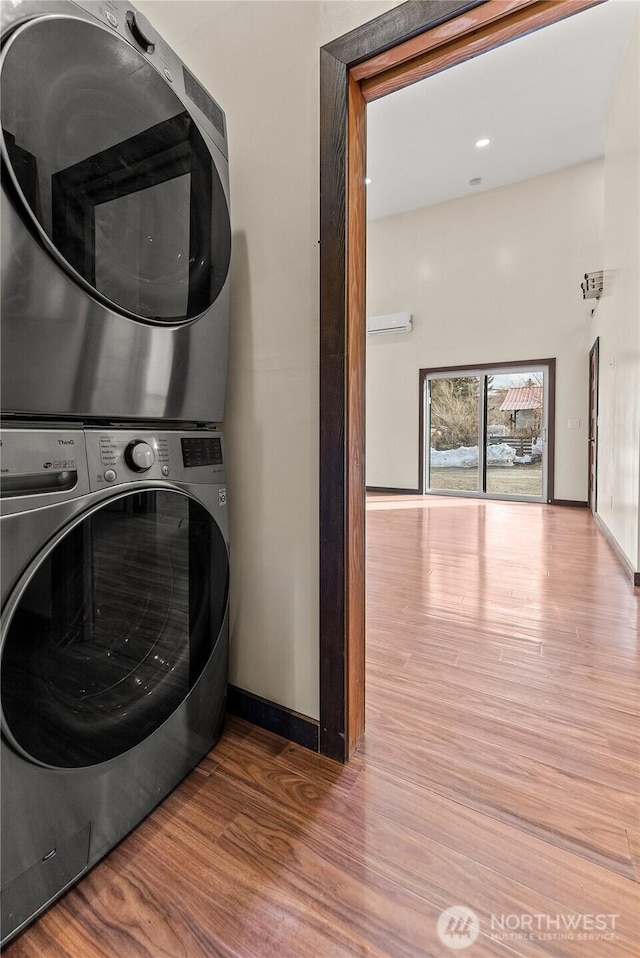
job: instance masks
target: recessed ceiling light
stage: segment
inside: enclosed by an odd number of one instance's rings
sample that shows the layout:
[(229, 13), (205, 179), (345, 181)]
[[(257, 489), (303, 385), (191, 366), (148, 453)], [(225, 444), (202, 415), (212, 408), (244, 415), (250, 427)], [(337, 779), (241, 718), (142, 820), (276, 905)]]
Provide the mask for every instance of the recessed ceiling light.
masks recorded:
[(489, 145), (491, 141), (489, 138), (482, 138), (477, 141), (476, 140), (475, 146), (478, 148), (483, 148)]
[(372, 181), (371, 178), (367, 177), (366, 177), (364, 181), (366, 186), (367, 185), (371, 184)]

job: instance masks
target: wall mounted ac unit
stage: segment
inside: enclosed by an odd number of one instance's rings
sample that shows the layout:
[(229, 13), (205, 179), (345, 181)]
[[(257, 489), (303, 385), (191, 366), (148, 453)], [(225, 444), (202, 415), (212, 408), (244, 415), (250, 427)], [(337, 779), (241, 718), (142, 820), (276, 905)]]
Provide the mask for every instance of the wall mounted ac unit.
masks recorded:
[(410, 313), (397, 313), (371, 317), (367, 317), (367, 334), (374, 335), (403, 332), (408, 332), (412, 330), (412, 317)]

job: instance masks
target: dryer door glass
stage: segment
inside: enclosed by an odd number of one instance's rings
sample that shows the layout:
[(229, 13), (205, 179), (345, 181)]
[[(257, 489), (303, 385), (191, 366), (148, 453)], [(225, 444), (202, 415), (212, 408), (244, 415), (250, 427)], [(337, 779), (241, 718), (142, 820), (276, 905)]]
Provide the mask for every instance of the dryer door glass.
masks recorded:
[(227, 201), (215, 162), (216, 146), (208, 146), (189, 112), (167, 82), (134, 47), (108, 28), (67, 16), (29, 21), (9, 38), (2, 55), (1, 78), (2, 150), (11, 178), (9, 187), (17, 205), (31, 218), (48, 250), (94, 295), (128, 315), (159, 323), (181, 323), (200, 315), (215, 301), (225, 283), (230, 261), (231, 237)]
[(87, 516), (60, 539), (29, 580), (9, 624), (3, 648), (1, 666), (1, 700), (5, 726), (17, 746), (40, 763), (65, 768), (90, 766), (117, 757), (153, 733), (183, 702), (202, 673), (218, 641), (226, 613), (228, 585), (228, 562), (226, 544), (216, 523), (200, 504), (178, 492), (147, 491), (116, 498)]

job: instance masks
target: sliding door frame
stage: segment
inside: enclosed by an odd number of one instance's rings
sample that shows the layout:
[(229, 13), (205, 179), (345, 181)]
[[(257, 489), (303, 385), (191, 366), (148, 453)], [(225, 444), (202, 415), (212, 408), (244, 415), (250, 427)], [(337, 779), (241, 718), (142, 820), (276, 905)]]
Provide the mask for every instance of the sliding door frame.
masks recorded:
[[(555, 357), (528, 361), (522, 360), (507, 362), (485, 363), (419, 369), (419, 493), (425, 495), (457, 495), (490, 499), (500, 499), (518, 501), (545, 501), (550, 504), (554, 502), (555, 430), (555, 396), (556, 362)], [(508, 370), (520, 368), (533, 370), (544, 367), (548, 370), (547, 388), (544, 397), (546, 403), (545, 414), (547, 421), (546, 454), (546, 493), (543, 498), (502, 495), (478, 491), (432, 490), (427, 487), (428, 478), (425, 467), (427, 422), (425, 413), (426, 393), (426, 382), (430, 377), (440, 375), (452, 377), (477, 374), (481, 377), (492, 372), (499, 374), (499, 370)], [(485, 435), (486, 421), (486, 409), (480, 411), (481, 427), (479, 431), (479, 449)], [(479, 467), (483, 473), (482, 489), (485, 487), (484, 473), (486, 465), (484, 455)]]
[(411, 0), (320, 48), (320, 295), (319, 566), (320, 752), (339, 761), (347, 762), (364, 733), (365, 480), (365, 368), (366, 126), (366, 103), (602, 2), (593, 0)]

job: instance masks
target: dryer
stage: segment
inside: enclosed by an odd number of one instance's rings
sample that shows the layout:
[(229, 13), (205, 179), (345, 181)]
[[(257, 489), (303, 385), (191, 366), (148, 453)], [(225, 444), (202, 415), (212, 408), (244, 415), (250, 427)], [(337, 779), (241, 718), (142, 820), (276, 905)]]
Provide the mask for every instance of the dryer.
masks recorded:
[(124, 0), (14, 0), (1, 6), (2, 51), (0, 57), (2, 188), (2, 414), (56, 419), (149, 420), (206, 423), (223, 421), (226, 384), (231, 240), (225, 112), (134, 6)]
[(228, 541), (223, 437), (215, 432), (81, 430), (72, 427), (51, 429), (11, 428), (2, 430), (2, 626), (0, 634), (0, 678), (2, 789), (2, 941), (7, 941), (128, 833), (207, 753), (220, 735), (227, 687), (228, 629)]

